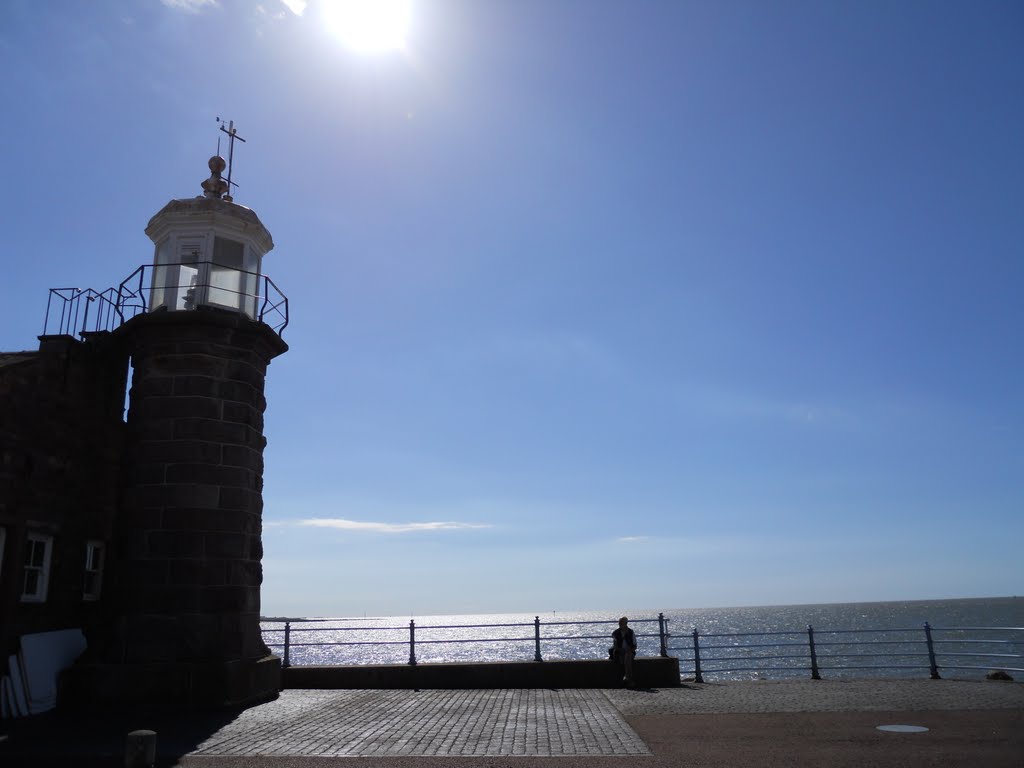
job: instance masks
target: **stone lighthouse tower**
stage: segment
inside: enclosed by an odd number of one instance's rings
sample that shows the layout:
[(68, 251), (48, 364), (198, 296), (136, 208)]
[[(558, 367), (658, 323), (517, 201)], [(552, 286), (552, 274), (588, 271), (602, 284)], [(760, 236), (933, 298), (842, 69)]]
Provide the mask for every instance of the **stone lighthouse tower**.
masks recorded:
[(270, 233), (252, 210), (233, 202), (222, 174), (225, 160), (213, 156), (200, 197), (172, 200), (152, 217), (145, 231), (154, 244), (154, 259), (121, 285), (122, 295), (132, 297), (141, 311), (112, 332), (132, 362), (119, 511), (115, 524), (111, 566), (112, 587), (105, 625), (91, 637), (89, 654), (67, 675), (68, 699), (80, 702), (125, 704), (140, 703), (219, 706), (250, 703), (276, 696), (280, 683), (280, 662), (263, 643), (259, 624), (261, 567), (264, 384), (269, 362), (289, 349), (278, 333), (287, 319), (286, 302), (262, 271), (262, 258), (274, 247)]

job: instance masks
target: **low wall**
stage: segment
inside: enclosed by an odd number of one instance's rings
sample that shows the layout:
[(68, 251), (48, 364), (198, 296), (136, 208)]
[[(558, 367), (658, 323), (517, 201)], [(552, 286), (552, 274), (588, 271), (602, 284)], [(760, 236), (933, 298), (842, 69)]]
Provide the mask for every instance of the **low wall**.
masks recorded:
[[(282, 688), (289, 689), (498, 689), (521, 688), (613, 688), (622, 686), (622, 668), (610, 661), (555, 661), (537, 662), (450, 663), (446, 664), (339, 666), (291, 666), (282, 670)], [(649, 688), (677, 687), (680, 683), (679, 663), (676, 657), (645, 657), (634, 660), (634, 679), (636, 687)]]

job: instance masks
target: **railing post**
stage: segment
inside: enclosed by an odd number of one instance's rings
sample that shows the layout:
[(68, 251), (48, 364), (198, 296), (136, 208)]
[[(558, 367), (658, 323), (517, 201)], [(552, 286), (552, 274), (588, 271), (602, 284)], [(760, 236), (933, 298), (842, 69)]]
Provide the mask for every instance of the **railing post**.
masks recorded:
[(85, 294), (86, 298), (86, 302), (84, 316), (81, 328), (76, 330), (75, 335), (80, 336), (82, 332), (87, 329), (90, 307), (94, 299), (91, 295)]
[(284, 652), (283, 667), (286, 668), (290, 667), (290, 622), (286, 621), (285, 623), (284, 636)]
[(816, 648), (814, 638), (814, 631), (812, 625), (808, 624), (807, 628), (811, 666), (811, 676), (813, 680), (819, 680), (821, 679), (817, 661)]
[(535, 662), (541, 662), (542, 660), (540, 641), (540, 621), (539, 616), (535, 616)]
[(925, 621), (924, 627), (930, 667), (930, 679), (941, 679), (938, 670), (930, 624)]
[(410, 620), (409, 626), (410, 638), (410, 650), (409, 665), (416, 666), (415, 645), (415, 627), (414, 620)]
[(695, 671), (695, 680), (698, 684), (704, 682), (701, 669), (700, 659), (699, 632), (695, 627), (692, 634), (693, 640)]
[(666, 627), (667, 621), (664, 616), (664, 614), (660, 612), (658, 616), (659, 626), (659, 633), (660, 655), (663, 657), (667, 657), (667, 640)]

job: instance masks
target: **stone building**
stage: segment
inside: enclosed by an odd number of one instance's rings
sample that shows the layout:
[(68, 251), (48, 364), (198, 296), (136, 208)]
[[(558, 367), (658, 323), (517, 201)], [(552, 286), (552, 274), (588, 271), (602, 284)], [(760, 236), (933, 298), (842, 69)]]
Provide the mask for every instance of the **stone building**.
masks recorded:
[(155, 257), (117, 287), (102, 291), (51, 291), (48, 320), (37, 351), (0, 354), (0, 659), (6, 661), (26, 634), (82, 627), (88, 650), (61, 678), (60, 703), (75, 706), (151, 704), (224, 705), (257, 701), (277, 695), (281, 665), (261, 640), (260, 613), (264, 384), (268, 363), (288, 349), (280, 334), (287, 322), (287, 301), (262, 271), (262, 258), (274, 247), (270, 234), (253, 211), (232, 201), (221, 175), (225, 161), (215, 156), (201, 197), (172, 200), (150, 220), (145, 232), (153, 240)]

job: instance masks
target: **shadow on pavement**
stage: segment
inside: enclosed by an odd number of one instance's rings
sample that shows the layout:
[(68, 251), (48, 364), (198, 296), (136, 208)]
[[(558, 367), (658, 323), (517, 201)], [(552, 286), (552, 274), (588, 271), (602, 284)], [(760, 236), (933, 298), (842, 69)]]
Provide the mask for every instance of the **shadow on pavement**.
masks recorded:
[(85, 768), (123, 766), (126, 735), (134, 730), (150, 730), (156, 732), (157, 767), (174, 765), (179, 758), (197, 749), (200, 744), (221, 728), (233, 721), (244, 708), (228, 710), (208, 711), (137, 711), (87, 714), (79, 712), (67, 713), (56, 711), (21, 719), (0, 721), (0, 767), (11, 768), (26, 766), (33, 768), (62, 767)]

